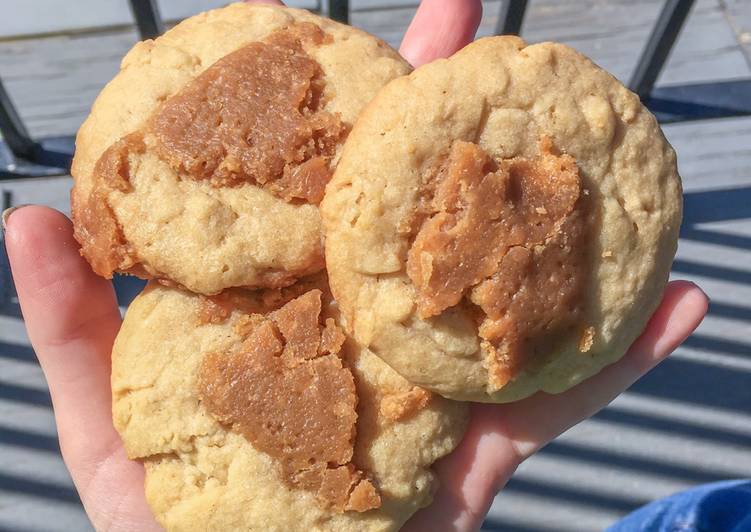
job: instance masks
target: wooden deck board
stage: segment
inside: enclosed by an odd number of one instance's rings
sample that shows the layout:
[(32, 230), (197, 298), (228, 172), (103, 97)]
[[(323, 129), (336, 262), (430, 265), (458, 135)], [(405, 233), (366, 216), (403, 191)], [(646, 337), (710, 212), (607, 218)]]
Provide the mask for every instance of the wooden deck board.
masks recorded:
[[(668, 125), (664, 133), (677, 150), (686, 194), (685, 222), (673, 277), (699, 280), (714, 302), (708, 319), (676, 354), (595, 418), (577, 426), (523, 466), (492, 507), (484, 529), (490, 531), (598, 531), (639, 504), (702, 482), (751, 474), (751, 409), (751, 197), (751, 117)], [(56, 450), (55, 427), (43, 378), (30, 350), (17, 309), (0, 316), (0, 529), (32, 531), (90, 530)], [(34, 135), (71, 134), (79, 126), (101, 86), (116, 72), (119, 60), (137, 38), (132, 28), (0, 42), (0, 72)], [(522, 34), (530, 41), (558, 40), (576, 47), (623, 80), (627, 80), (662, 3), (654, 0), (593, 0), (532, 0)], [(671, 84), (742, 78), (751, 76), (751, 0), (699, 0), (659, 82)], [(352, 0), (352, 21), (397, 46), (418, 3), (403, 0)], [(66, 211), (70, 178), (0, 182), (0, 191), (10, 192), (14, 203), (44, 203)], [(500, 2), (487, 0), (480, 35), (493, 32)]]
[[(55, 36), (38, 39), (0, 42), (0, 73), (32, 134), (42, 136), (71, 134), (79, 127), (99, 90), (116, 72), (121, 58), (138, 38), (135, 31), (130, 28), (80, 34)], [(531, 2), (523, 34), (529, 41), (556, 40), (574, 46), (624, 81), (628, 79), (659, 10), (659, 3), (649, 0), (610, 2), (591, 0), (573, 3), (548, 0), (544, 2)], [(715, 0), (699, 1), (659, 81), (665, 85), (747, 77), (751, 71), (735, 31), (728, 22), (728, 16)], [(378, 35), (394, 46), (398, 45), (415, 9), (415, 4), (383, 10), (373, 9), (375, 2), (364, 3), (370, 9), (360, 10), (355, 0), (352, 23)], [(479, 36), (492, 33), (501, 2), (487, 1)], [(742, 12), (741, 6), (735, 6), (735, 12)]]
[(727, 7), (727, 17), (730, 25), (736, 34), (736, 38), (742, 47), (748, 63), (751, 66), (751, 0), (724, 0)]

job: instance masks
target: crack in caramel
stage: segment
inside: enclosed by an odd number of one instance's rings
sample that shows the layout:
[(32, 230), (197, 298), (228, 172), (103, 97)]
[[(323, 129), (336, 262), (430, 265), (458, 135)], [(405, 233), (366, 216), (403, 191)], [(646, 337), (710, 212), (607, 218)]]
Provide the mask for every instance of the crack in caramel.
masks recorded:
[(460, 141), (454, 143), (448, 156), (428, 180), (419, 208), (422, 221), (408, 254), (407, 273), (417, 289), (417, 313), (422, 320), (437, 315), (465, 299), (479, 307), (478, 331), (487, 355), (490, 388), (500, 389), (531, 361), (543, 355), (562, 337), (570, 334), (581, 319), (586, 261), (586, 217), (580, 178), (576, 162), (571, 156), (554, 154), (549, 139), (542, 139), (537, 158), (519, 157), (496, 161), (476, 144)]

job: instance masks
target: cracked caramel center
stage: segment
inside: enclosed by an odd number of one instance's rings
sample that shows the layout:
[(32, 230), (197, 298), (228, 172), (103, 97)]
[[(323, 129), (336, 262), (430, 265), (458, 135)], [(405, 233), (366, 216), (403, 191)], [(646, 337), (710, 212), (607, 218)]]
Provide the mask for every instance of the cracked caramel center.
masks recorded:
[(512, 379), (524, 365), (576, 325), (580, 319), (585, 273), (586, 220), (580, 179), (575, 160), (571, 156), (554, 154), (549, 140), (543, 138), (537, 158), (518, 157), (496, 162), (476, 144), (457, 140), (443, 163), (426, 182), (426, 195), (418, 210), (423, 220), (408, 254), (407, 273), (417, 289), (417, 313), (423, 319), (435, 316), (466, 299), (477, 307), (479, 334), (489, 354), (487, 362), (491, 387), (498, 389)]
[(374, 485), (352, 462), (357, 416), (357, 398), (353, 376), (338, 356), (345, 337), (331, 318), (320, 324), (321, 290), (311, 290), (267, 315), (249, 314), (236, 323), (236, 330), (244, 339), (241, 349), (236, 352), (207, 354), (201, 363), (198, 384), (199, 395), (205, 408), (220, 421), (231, 426), (252, 443), (254, 447), (280, 461), (283, 478), (292, 487), (314, 492), (322, 503), (338, 511), (364, 511), (380, 507), (380, 497)]

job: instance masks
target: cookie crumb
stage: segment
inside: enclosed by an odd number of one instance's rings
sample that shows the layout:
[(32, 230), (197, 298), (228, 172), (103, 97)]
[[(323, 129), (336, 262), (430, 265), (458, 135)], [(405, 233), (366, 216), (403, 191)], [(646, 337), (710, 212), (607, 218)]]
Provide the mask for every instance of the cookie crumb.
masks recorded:
[(589, 351), (593, 344), (595, 333), (595, 328), (591, 326), (586, 328), (583, 332), (579, 342), (579, 350), (581, 353), (585, 353)]
[(488, 389), (491, 393), (495, 391), (499, 390), (511, 381), (513, 376), (508, 358), (508, 349), (503, 343), (497, 347), (484, 340), (480, 343), (486, 354), (485, 360), (485, 364), (488, 374)]
[(340, 328), (336, 325), (334, 319), (328, 318), (325, 323), (325, 327), (321, 333), (320, 349), (319, 350), (321, 354), (338, 354), (346, 339), (345, 335)]
[(402, 421), (414, 415), (427, 406), (432, 396), (430, 392), (414, 385), (411, 390), (387, 395), (383, 397), (380, 403), (380, 414), (387, 419), (393, 422)]
[(344, 510), (351, 511), (362, 512), (381, 507), (381, 498), (375, 486), (369, 480), (365, 479), (359, 482), (355, 487), (349, 497), (349, 500)]

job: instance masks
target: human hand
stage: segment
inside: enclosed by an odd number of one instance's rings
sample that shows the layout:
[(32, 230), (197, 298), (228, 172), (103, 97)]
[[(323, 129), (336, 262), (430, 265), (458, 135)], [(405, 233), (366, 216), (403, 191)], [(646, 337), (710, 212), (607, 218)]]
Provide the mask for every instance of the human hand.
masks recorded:
[[(144, 473), (142, 465), (128, 460), (111, 419), (110, 352), (121, 321), (112, 284), (94, 274), (80, 255), (68, 218), (48, 208), (31, 206), (15, 211), (7, 220), (5, 241), (28, 333), (47, 379), (54, 406), (62, 454), (93, 525), (98, 530), (160, 530), (145, 500), (143, 488)], [(645, 332), (622, 360), (567, 393), (556, 396), (541, 394), (511, 405), (474, 405), (468, 433), (458, 449), (435, 466), (442, 483), (432, 506), (418, 513), (406, 526), (411, 530), (470, 530), (478, 528), (497, 490), (504, 485), (520, 462), (564, 430), (596, 412), (667, 355), (697, 326), (706, 311), (707, 299), (692, 283), (679, 282), (669, 285), (664, 299)], [(472, 40), (481, 16), (480, 0), (424, 0), (404, 39), (400, 52), (415, 66), (452, 54)]]
[(519, 465), (546, 444), (568, 429), (599, 411), (665, 358), (691, 334), (706, 314), (708, 303), (706, 295), (692, 282), (675, 281), (668, 284), (661, 303), (642, 334), (633, 344), (625, 356), (596, 375), (562, 394), (554, 395), (541, 392), (521, 401), (503, 405), (472, 404), (470, 423), (461, 445), (433, 467), (442, 482), (432, 505), (416, 514), (404, 529), (411, 532), (427, 530), (466, 531), (479, 529), (495, 495), (505, 486)]

